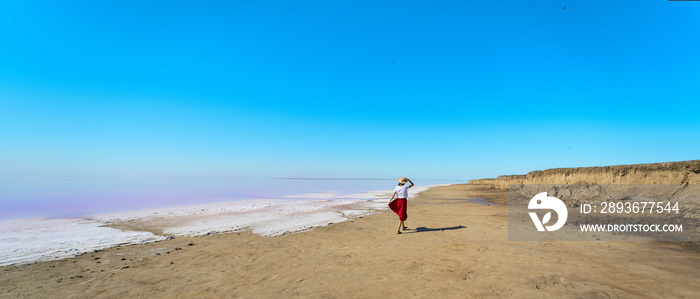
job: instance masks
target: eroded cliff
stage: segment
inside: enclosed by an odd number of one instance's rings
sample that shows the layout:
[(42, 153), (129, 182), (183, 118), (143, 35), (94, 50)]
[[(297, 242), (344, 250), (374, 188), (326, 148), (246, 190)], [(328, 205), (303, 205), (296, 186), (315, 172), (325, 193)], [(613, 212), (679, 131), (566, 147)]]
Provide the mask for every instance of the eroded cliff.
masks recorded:
[(468, 184), (481, 185), (492, 185), (498, 188), (508, 188), (508, 184), (635, 184), (700, 184), (700, 160), (692, 160), (688, 161), (642, 164), (623, 165), (596, 167), (566, 168), (557, 168), (531, 172), (525, 175), (508, 175), (500, 176), (494, 179), (484, 179), (470, 180)]

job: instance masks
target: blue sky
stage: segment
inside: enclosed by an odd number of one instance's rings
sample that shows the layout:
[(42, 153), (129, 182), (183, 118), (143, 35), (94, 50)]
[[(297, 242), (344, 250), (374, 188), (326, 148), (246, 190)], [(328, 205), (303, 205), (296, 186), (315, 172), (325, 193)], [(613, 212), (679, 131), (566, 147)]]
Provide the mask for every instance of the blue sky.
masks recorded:
[(0, 14), (0, 179), (8, 185), (50, 184), (55, 178), (129, 176), (135, 180), (183, 177), (349, 177), (445, 179), (464, 180), (550, 168), (675, 161), (697, 159), (700, 142), (700, 3), (656, 1), (111, 1), (1, 1)]

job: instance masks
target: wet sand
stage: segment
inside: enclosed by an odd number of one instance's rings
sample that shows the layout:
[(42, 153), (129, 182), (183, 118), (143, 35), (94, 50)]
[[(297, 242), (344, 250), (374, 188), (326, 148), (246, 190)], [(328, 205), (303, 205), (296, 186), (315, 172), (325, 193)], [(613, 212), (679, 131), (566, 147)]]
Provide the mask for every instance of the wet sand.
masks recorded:
[(180, 237), (155, 243), (118, 247), (63, 260), (0, 268), (0, 298), (118, 298), (123, 297), (156, 298), (249, 298), (310, 297), (314, 298), (363, 297), (479, 298), (486, 297), (531, 298), (535, 297), (674, 298), (700, 298), (700, 252), (695, 244), (677, 242), (508, 242), (507, 206), (485, 205), (460, 199), (488, 198), (497, 203), (506, 203), (506, 190), (488, 189), (484, 186), (452, 185), (430, 189), (409, 202), (407, 226), (412, 230), (396, 235), (397, 216), (389, 211), (303, 232), (276, 237), (265, 237), (245, 232), (196, 237)]

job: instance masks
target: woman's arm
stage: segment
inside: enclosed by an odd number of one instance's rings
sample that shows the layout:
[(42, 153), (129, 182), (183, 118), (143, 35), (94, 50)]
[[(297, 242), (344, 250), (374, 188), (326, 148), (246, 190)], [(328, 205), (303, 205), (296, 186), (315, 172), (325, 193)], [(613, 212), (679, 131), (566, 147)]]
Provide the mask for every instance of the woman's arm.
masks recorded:
[(390, 204), (392, 202), (395, 195), (396, 195), (396, 190), (392, 195), (390, 199)]
[(411, 180), (407, 178), (407, 179), (410, 184), (411, 185), (407, 188), (410, 188), (414, 186), (414, 184)]

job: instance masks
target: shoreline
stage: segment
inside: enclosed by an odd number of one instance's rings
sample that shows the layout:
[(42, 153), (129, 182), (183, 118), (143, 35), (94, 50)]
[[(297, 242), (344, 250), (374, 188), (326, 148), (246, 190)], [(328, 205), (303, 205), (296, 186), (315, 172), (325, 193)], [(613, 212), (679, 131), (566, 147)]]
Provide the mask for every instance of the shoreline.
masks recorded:
[(700, 294), (700, 257), (697, 250), (680, 242), (521, 242), (507, 241), (507, 207), (472, 203), (448, 199), (489, 198), (496, 202), (507, 198), (507, 192), (466, 185), (451, 185), (432, 188), (409, 202), (407, 226), (413, 230), (396, 236), (397, 217), (388, 211), (302, 232), (274, 237), (259, 236), (247, 231), (196, 237), (180, 237), (153, 243), (116, 247), (63, 260), (0, 268), (1, 298), (34, 297), (141, 297), (170, 298), (206, 297), (348, 297), (446, 297), (453, 298), (476, 297), (682, 297), (691, 298)]
[[(260, 199), (210, 203), (104, 214), (69, 218), (33, 218), (3, 221), (0, 230), (0, 266), (57, 260), (112, 247), (120, 245), (156, 242), (175, 237), (198, 236), (245, 231), (249, 230), (256, 234), (266, 236), (275, 236), (299, 232), (377, 213), (387, 209), (386, 204), (391, 193), (384, 190), (377, 190), (342, 195), (336, 192), (325, 192), (285, 196), (284, 198), (264, 200)], [(412, 199), (420, 192), (438, 185), (416, 187)]]

